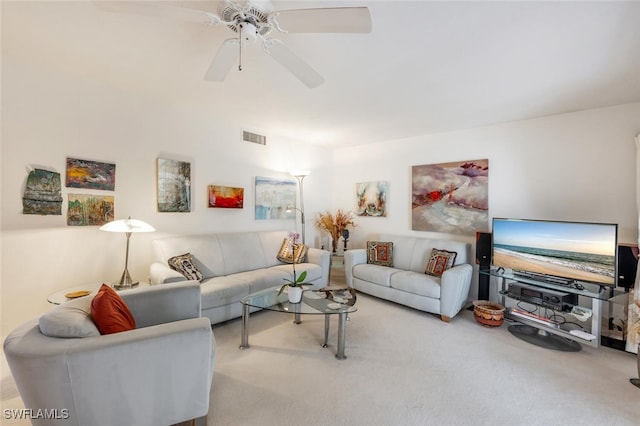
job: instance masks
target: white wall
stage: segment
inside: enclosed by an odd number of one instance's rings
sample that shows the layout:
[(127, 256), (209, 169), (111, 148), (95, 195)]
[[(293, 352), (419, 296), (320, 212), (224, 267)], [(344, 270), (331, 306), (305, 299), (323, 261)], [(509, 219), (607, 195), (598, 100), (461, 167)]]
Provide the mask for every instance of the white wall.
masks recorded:
[[(635, 178), (635, 136), (640, 130), (640, 103), (559, 115), (530, 120), (395, 141), (360, 147), (338, 149), (334, 151), (333, 191), (336, 208), (355, 209), (355, 183), (382, 180), (389, 181), (388, 218), (357, 217), (357, 226), (350, 236), (351, 247), (363, 247), (367, 239), (378, 233), (394, 233), (410, 235), (444, 237), (440, 234), (411, 231), (411, 166), (489, 158), (489, 223), (492, 217), (502, 217), (578, 221), (610, 222), (619, 224), (619, 242), (637, 243), (637, 222)], [(453, 235), (448, 237), (475, 242), (475, 235)], [(474, 277), (473, 293), (478, 291)]]
[[(294, 169), (308, 169), (313, 172), (304, 181), (306, 214), (311, 218), (318, 211), (331, 208), (332, 200), (325, 184), (331, 177), (331, 154), (327, 149), (301, 146), (273, 135), (268, 135), (267, 147), (241, 141), (242, 116), (237, 122), (222, 121), (195, 106), (173, 105), (115, 90), (100, 83), (47, 70), (3, 55), (2, 72), (2, 179), (1, 204), (2, 232), (1, 299), (2, 337), (18, 324), (52, 307), (45, 301), (48, 294), (67, 287), (102, 281), (116, 281), (124, 268), (125, 236), (99, 231), (97, 227), (71, 227), (66, 225), (66, 203), (68, 193), (115, 194), (115, 218), (133, 217), (151, 223), (158, 232), (132, 235), (129, 269), (134, 279), (147, 280), (150, 261), (150, 239), (173, 233), (182, 233), (282, 229), (300, 229), (299, 221), (254, 220), (254, 180), (257, 175), (293, 179), (287, 172)], [(156, 161), (158, 157), (181, 159), (192, 163), (192, 213), (157, 213), (156, 208)], [(63, 181), (63, 216), (22, 215), (22, 196), (30, 167), (40, 167), (59, 172)], [(66, 157), (116, 163), (116, 191), (90, 191), (64, 187)], [(207, 208), (207, 188), (209, 184), (244, 187), (245, 203), (243, 210)], [(307, 224), (307, 242), (313, 244), (317, 239), (313, 227)]]

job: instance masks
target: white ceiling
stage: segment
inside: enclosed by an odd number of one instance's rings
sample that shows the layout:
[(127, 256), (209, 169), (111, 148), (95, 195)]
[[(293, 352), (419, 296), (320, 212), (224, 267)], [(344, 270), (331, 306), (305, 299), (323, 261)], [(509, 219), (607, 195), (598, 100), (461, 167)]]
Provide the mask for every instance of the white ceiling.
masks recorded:
[[(325, 84), (310, 90), (264, 53), (259, 45), (244, 49), (242, 72), (234, 68), (223, 83), (203, 81), (204, 75), (221, 42), (234, 34), (225, 26), (212, 27), (160, 17), (104, 12), (90, 2), (31, 1), (2, 1), (2, 52), (7, 55), (171, 103), (194, 106), (210, 112), (213, 120), (242, 117), (243, 126), (270, 135), (330, 146), (362, 144), (640, 101), (640, 2), (540, 2), (324, 1), (270, 2), (275, 9), (357, 5), (370, 7), (373, 30), (370, 34), (285, 34), (277, 36), (325, 78)], [(210, 11), (217, 11), (217, 2), (183, 2)]]

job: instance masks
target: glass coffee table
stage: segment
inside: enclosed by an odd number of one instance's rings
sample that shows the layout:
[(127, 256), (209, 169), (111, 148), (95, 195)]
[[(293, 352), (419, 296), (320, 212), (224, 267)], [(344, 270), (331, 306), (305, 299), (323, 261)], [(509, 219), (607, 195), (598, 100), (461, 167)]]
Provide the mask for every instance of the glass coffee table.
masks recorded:
[(313, 290), (304, 290), (301, 302), (294, 304), (289, 302), (286, 292), (278, 295), (279, 287), (274, 287), (250, 294), (240, 300), (243, 306), (242, 321), (242, 331), (240, 349), (246, 349), (250, 347), (248, 341), (249, 316), (251, 308), (256, 308), (278, 312), (294, 314), (294, 324), (300, 324), (301, 315), (324, 315), (325, 323), (323, 347), (327, 348), (330, 319), (331, 315), (338, 315), (339, 323), (336, 359), (345, 360), (345, 337), (347, 314), (358, 311), (354, 305), (356, 298), (354, 289), (338, 289), (311, 291)]

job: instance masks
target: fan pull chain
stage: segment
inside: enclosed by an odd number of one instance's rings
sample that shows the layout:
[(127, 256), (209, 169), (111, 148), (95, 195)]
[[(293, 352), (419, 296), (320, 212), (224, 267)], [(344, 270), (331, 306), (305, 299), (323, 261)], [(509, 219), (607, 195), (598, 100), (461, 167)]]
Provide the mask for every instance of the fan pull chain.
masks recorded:
[(239, 27), (238, 35), (239, 39), (239, 61), (238, 70), (241, 71), (242, 71), (242, 24), (240, 24)]

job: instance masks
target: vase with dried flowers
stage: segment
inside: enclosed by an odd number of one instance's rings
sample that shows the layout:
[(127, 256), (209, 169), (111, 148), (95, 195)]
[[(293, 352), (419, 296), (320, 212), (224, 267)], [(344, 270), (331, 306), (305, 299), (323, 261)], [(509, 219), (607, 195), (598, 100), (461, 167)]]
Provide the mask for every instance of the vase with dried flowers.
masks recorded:
[(332, 252), (336, 253), (339, 239), (343, 235), (343, 231), (357, 226), (355, 223), (351, 212), (338, 209), (335, 215), (328, 211), (318, 214), (315, 221), (315, 227), (320, 230), (328, 233), (332, 239)]
[(291, 259), (293, 270), (293, 279), (284, 278), (285, 283), (280, 287), (278, 294), (279, 296), (287, 287), (287, 294), (290, 303), (300, 303), (302, 299), (302, 293), (304, 289), (304, 286), (309, 286), (313, 285), (304, 282), (307, 276), (307, 272), (303, 271), (298, 277), (296, 270), (296, 262), (297, 258), (296, 253), (300, 248), (298, 242), (299, 234), (295, 233), (290, 233), (287, 238), (287, 252), (291, 254)]

